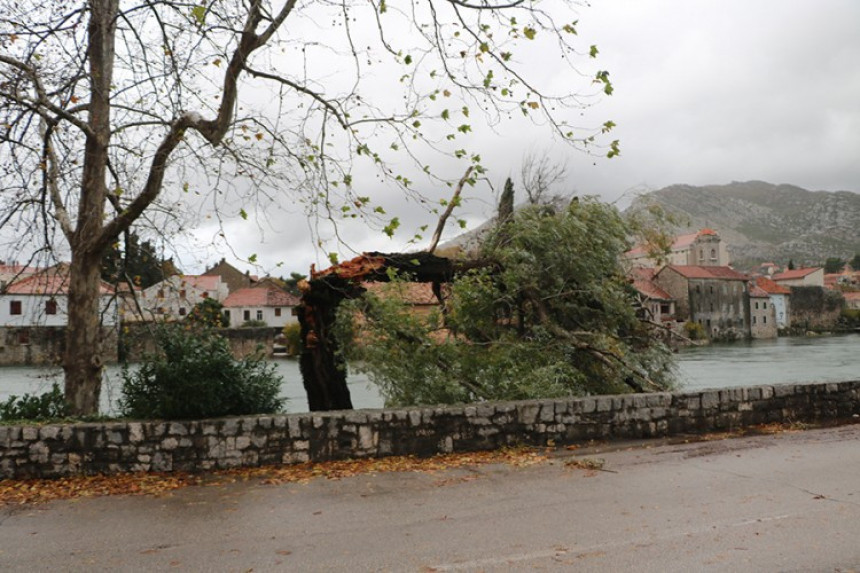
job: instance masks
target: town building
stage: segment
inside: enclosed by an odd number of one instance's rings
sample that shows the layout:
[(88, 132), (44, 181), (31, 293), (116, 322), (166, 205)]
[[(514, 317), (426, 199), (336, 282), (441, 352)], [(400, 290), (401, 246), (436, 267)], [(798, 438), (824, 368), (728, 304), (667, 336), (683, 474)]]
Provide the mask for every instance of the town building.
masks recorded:
[(671, 295), (657, 285), (654, 280), (657, 269), (645, 267), (632, 268), (632, 285), (639, 295), (639, 304), (644, 313), (647, 320), (658, 323), (675, 320), (675, 301)]
[(710, 339), (724, 339), (745, 338), (750, 337), (749, 277), (726, 266), (667, 265), (655, 273), (653, 282), (669, 295), (676, 303), (675, 319), (682, 322), (690, 321), (700, 324)]
[(777, 322), (774, 307), (770, 300), (770, 294), (763, 289), (753, 284), (749, 288), (750, 322), (750, 336), (755, 339), (766, 338), (776, 338), (778, 334)]
[(773, 309), (777, 328), (787, 328), (790, 324), (790, 296), (791, 292), (789, 288), (780, 285), (772, 280), (765, 277), (757, 277), (754, 285), (767, 293), (769, 297), (770, 305)]
[(820, 267), (810, 267), (784, 271), (784, 272), (773, 275), (771, 279), (778, 284), (785, 287), (798, 286), (813, 286), (824, 287), (824, 269)]
[[(696, 232), (675, 237), (665, 261), (668, 265), (695, 266), (728, 266), (729, 260), (727, 248), (716, 231), (705, 228)], [(661, 263), (645, 245), (639, 245), (625, 253), (625, 257), (633, 266), (642, 267), (658, 267)]]
[(292, 311), (300, 302), (297, 297), (281, 289), (272, 286), (268, 287), (243, 288), (233, 292), (224, 300), (223, 314), (228, 327), (237, 328), (248, 322), (255, 321), (263, 323), (267, 326), (281, 328), (289, 324), (298, 322)]
[(130, 315), (124, 315), (124, 319), (131, 321), (138, 320), (156, 320), (163, 321), (180, 320), (189, 314), (195, 305), (207, 299), (213, 299), (222, 303), (227, 297), (228, 291), (227, 286), (218, 275), (174, 275), (141, 291), (138, 301), (142, 317), (136, 309), (130, 309)]
[(243, 273), (228, 263), (223, 257), (220, 261), (204, 272), (201, 276), (216, 276), (220, 277), (222, 282), (226, 285), (228, 293), (232, 293), (244, 288), (248, 288), (254, 286), (257, 281), (257, 277), (247, 272)]

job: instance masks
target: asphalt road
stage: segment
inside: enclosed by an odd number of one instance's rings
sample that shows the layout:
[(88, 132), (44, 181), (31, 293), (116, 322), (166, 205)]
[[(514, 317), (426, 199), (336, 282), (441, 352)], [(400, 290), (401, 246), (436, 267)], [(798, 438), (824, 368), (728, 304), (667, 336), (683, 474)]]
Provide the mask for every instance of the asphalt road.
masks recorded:
[(253, 482), (178, 490), (168, 497), (113, 497), (57, 502), (35, 507), (0, 510), (0, 571), (647, 571), (860, 571), (860, 424), (835, 428), (687, 444), (629, 443), (563, 453), (544, 464), (523, 468), (496, 465), (431, 473), (390, 473), (276, 486)]

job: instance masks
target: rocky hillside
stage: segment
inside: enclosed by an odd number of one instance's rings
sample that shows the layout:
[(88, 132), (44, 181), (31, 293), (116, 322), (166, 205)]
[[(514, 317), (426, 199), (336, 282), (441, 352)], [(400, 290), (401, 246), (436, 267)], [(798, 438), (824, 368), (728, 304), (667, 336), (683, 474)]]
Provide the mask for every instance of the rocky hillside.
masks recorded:
[(757, 181), (730, 183), (729, 185), (696, 187), (685, 185), (675, 185), (638, 197), (626, 212), (635, 212), (656, 203), (668, 211), (681, 217), (688, 224), (678, 232), (706, 227), (717, 229), (728, 245), (732, 263), (740, 269), (766, 261), (786, 264), (790, 258), (798, 265), (821, 264), (828, 257), (835, 256), (848, 260), (860, 251), (860, 194), (846, 191), (833, 192), (819, 191), (813, 192), (790, 185), (778, 185)]

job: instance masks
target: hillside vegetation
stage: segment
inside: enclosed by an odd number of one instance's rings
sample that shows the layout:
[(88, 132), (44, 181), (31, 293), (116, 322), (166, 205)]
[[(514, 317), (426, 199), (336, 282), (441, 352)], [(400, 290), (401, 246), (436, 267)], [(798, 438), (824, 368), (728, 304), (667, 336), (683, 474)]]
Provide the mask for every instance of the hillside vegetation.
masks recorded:
[(656, 203), (685, 221), (686, 226), (677, 228), (679, 232), (708, 227), (718, 230), (728, 245), (732, 264), (741, 269), (765, 261), (772, 261), (784, 265), (791, 259), (798, 265), (820, 265), (830, 256), (848, 260), (860, 251), (860, 194), (847, 191), (810, 191), (791, 185), (776, 185), (759, 181), (751, 181), (705, 186), (674, 185), (641, 196), (627, 209), (626, 213), (636, 212)]

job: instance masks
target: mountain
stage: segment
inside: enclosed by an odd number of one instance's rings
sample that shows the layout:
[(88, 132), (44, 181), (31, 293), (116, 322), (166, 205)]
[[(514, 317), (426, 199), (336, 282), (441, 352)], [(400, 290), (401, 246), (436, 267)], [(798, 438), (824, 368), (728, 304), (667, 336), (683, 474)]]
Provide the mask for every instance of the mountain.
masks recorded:
[(797, 265), (821, 265), (829, 256), (849, 260), (860, 251), (860, 194), (847, 191), (810, 191), (787, 184), (776, 185), (757, 181), (705, 186), (674, 185), (638, 197), (624, 213), (636, 213), (655, 203), (685, 221), (686, 226), (678, 228), (679, 233), (709, 227), (718, 231), (728, 246), (732, 264), (739, 268), (748, 268), (767, 260), (785, 265), (791, 258)]

